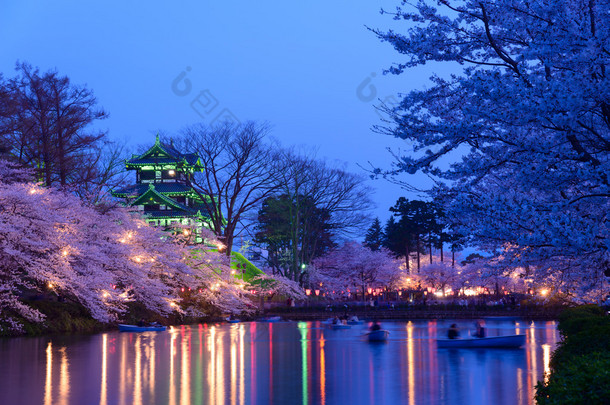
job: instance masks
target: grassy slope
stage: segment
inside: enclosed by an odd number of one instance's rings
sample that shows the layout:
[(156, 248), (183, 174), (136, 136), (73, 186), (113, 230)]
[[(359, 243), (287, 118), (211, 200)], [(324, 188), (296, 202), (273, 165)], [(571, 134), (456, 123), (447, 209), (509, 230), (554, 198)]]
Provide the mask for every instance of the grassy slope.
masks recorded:
[(236, 275), (237, 278), (241, 278), (242, 267), (241, 269), (236, 266), (245, 264), (246, 266), (244, 276), (244, 281), (248, 282), (254, 277), (259, 274), (264, 273), (255, 266), (239, 252), (232, 252), (231, 261), (231, 268), (237, 270)]

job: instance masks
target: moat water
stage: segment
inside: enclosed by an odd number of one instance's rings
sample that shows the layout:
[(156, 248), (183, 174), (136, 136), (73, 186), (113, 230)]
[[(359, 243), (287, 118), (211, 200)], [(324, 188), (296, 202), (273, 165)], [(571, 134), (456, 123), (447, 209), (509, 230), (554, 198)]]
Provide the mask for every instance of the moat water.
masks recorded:
[(502, 318), (486, 320), (489, 336), (516, 334), (526, 334), (526, 345), (519, 349), (437, 349), (435, 339), (445, 336), (450, 324), (457, 323), (463, 336), (473, 329), (472, 321), (459, 320), (396, 322), (384, 322), (382, 326), (391, 332), (386, 343), (370, 344), (362, 336), (368, 325), (357, 326), (344, 330), (334, 330), (320, 322), (248, 322), (232, 324), (206, 324), (174, 327), (164, 332), (128, 333), (112, 332), (95, 335), (0, 339), (0, 404), (82, 405), (173, 404), (418, 404), (534, 404), (535, 384), (546, 377), (551, 354), (559, 340), (555, 322), (527, 322)]

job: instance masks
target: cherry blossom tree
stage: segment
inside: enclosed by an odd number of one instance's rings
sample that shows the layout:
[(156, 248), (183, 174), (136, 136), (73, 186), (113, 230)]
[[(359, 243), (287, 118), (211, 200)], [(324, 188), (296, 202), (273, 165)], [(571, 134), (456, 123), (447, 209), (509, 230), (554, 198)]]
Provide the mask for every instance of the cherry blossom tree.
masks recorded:
[(422, 284), (432, 287), (445, 293), (447, 289), (451, 289), (456, 283), (459, 277), (458, 271), (454, 268), (452, 268), (450, 263), (442, 262), (433, 263), (423, 266), (418, 274), (419, 279), (421, 280)]
[(389, 125), (378, 130), (408, 141), (413, 146), (411, 155), (399, 156), (393, 169), (380, 175), (423, 172), (438, 181), (429, 194), (444, 204), (448, 220), (457, 233), (468, 235), (470, 244), (502, 258), (496, 269), (531, 266), (535, 284), (553, 278), (559, 291), (584, 300), (599, 299), (609, 291), (604, 273), (610, 266), (610, 235), (607, 216), (610, 206), (610, 97), (607, 67), (610, 61), (610, 6), (607, 1), (567, 0), (548, 2), (531, 2), (523, 0), (465, 1), (437, 0), (403, 4), (392, 14), (396, 20), (405, 20), (410, 24), (407, 33), (376, 30), (378, 36), (392, 45), (404, 58), (388, 71), (398, 75), (411, 68), (428, 63), (457, 63), (462, 73), (444, 77), (434, 76), (428, 89), (409, 92), (399, 105), (387, 111), (390, 117)]
[(299, 283), (277, 274), (272, 276), (265, 273), (261, 273), (253, 278), (250, 284), (255, 287), (257, 292), (268, 295), (278, 295), (294, 299), (304, 299), (305, 295), (302, 288)]
[(344, 245), (315, 260), (310, 271), (310, 283), (318, 286), (320, 282), (326, 291), (336, 293), (349, 290), (360, 291), (364, 295), (368, 287), (376, 287), (389, 286), (397, 282), (404, 273), (400, 266), (400, 262), (385, 248), (373, 251), (357, 242), (346, 242)]
[[(0, 326), (19, 330), (18, 316), (38, 323), (44, 319), (43, 314), (31, 308), (24, 297), (33, 294), (56, 294), (64, 299), (81, 304), (88, 310), (93, 318), (102, 322), (115, 322), (127, 310), (127, 302), (138, 301), (150, 310), (163, 315), (173, 311), (198, 313), (196, 306), (190, 307), (181, 302), (183, 290), (191, 288), (201, 292), (201, 299), (220, 310), (230, 308), (235, 311), (247, 308), (248, 301), (235, 278), (230, 277), (228, 258), (212, 249), (196, 252), (180, 236), (175, 237), (147, 225), (142, 219), (123, 209), (97, 210), (83, 204), (76, 196), (51, 188), (43, 188), (35, 184), (18, 182), (23, 176), (23, 172), (12, 168), (5, 162), (0, 162), (0, 244)], [(187, 304), (197, 304), (191, 300)]]

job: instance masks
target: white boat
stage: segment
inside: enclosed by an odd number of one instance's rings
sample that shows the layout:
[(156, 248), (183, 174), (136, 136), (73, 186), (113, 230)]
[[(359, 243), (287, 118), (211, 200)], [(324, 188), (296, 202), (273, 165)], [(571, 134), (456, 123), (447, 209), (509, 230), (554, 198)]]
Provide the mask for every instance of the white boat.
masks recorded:
[(142, 326), (123, 324), (119, 324), (119, 331), (124, 332), (134, 332), (155, 331), (165, 331), (167, 327), (163, 326)]
[(507, 336), (502, 336), (479, 338), (468, 338), (446, 339), (437, 339), (437, 344), (438, 348), (518, 348), (524, 345), (526, 339), (525, 335), (505, 335)]
[(347, 320), (347, 324), (350, 325), (360, 325), (364, 324), (364, 321), (357, 318), (358, 317), (354, 317), (351, 319)]
[(329, 326), (333, 329), (350, 329), (351, 327), (351, 325), (339, 323), (335, 324), (332, 324)]
[(386, 342), (389, 334), (389, 331), (381, 329), (373, 331), (372, 331), (365, 334), (366, 337), (369, 342)]

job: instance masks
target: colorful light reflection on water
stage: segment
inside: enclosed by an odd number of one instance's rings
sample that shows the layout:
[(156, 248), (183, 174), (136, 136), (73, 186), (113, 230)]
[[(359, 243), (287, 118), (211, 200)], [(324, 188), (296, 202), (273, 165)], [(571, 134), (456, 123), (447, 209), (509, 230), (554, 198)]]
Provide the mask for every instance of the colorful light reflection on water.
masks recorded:
[[(390, 340), (384, 344), (370, 344), (361, 338), (365, 328), (357, 326), (347, 330), (333, 330), (318, 322), (249, 323), (182, 326), (158, 333), (106, 333), (98, 335), (7, 339), (0, 341), (0, 403), (5, 404), (177, 404), (367, 404), (372, 403), (415, 404), (440, 403), (463, 404), (533, 404), (534, 385), (548, 373), (550, 357), (559, 339), (555, 322), (524, 323), (505, 320), (487, 320), (489, 336), (524, 333), (528, 339), (523, 349), (436, 349), (435, 338), (443, 335), (452, 321), (385, 322), (384, 327), (390, 330)], [(472, 323), (458, 320), (465, 335)]]

